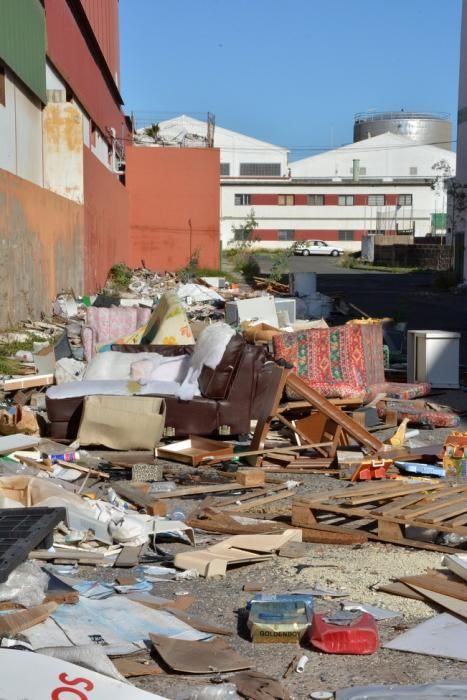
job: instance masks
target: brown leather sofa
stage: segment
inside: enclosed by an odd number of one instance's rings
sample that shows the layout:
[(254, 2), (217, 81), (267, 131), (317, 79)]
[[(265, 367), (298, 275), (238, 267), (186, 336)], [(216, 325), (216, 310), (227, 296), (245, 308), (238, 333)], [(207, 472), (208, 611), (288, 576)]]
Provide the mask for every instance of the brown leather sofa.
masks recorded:
[[(250, 420), (257, 417), (261, 406), (264, 389), (268, 381), (269, 369), (272, 365), (270, 358), (264, 348), (248, 344), (240, 334), (231, 338), (220, 363), (214, 371), (204, 366), (199, 381), (201, 396), (188, 401), (182, 401), (174, 397), (166, 397), (166, 432), (167, 436), (182, 437), (192, 434), (202, 436), (218, 436), (220, 426), (228, 426), (228, 434), (224, 430), (222, 434), (238, 435), (250, 431)], [(50, 436), (55, 439), (76, 439), (82, 414), (84, 397), (53, 399), (46, 397), (46, 405), (50, 426)], [(158, 352), (167, 356), (193, 352), (189, 346), (113, 346), (113, 350), (134, 352), (138, 350)]]

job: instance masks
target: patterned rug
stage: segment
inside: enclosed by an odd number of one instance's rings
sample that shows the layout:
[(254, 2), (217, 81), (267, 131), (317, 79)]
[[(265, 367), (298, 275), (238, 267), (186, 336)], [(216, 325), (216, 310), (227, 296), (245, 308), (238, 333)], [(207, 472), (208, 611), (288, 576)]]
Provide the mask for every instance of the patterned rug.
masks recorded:
[(431, 390), (428, 384), (401, 384), (385, 382), (384, 367), (383, 334), (381, 325), (346, 325), (337, 327), (318, 329), (311, 329), (278, 335), (273, 338), (274, 356), (276, 360), (283, 359), (292, 364), (297, 375), (307, 384), (327, 398), (338, 398), (361, 397), (362, 401), (370, 401), (380, 392), (388, 392), (392, 398), (408, 399), (426, 395)]

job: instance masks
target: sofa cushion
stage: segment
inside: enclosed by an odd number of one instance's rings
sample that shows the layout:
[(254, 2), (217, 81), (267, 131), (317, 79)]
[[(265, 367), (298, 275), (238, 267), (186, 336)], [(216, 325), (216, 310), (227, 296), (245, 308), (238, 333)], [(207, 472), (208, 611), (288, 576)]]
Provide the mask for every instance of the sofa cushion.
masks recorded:
[(245, 341), (243, 337), (237, 334), (231, 338), (228, 344), (220, 363), (214, 370), (206, 366), (203, 367), (198, 382), (202, 396), (209, 399), (218, 400), (226, 399), (232, 381), (245, 346)]

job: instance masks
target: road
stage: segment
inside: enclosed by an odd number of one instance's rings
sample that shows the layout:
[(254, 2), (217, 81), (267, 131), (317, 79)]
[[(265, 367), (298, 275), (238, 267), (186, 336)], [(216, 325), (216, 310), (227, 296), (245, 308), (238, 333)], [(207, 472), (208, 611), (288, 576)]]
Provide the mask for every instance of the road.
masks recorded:
[[(308, 257), (296, 256), (289, 260), (290, 271), (304, 272), (308, 271), (317, 273), (317, 287), (320, 292), (333, 297), (340, 296), (373, 317), (389, 316), (408, 323), (408, 329), (419, 330), (427, 329), (436, 330), (456, 331), (461, 333), (461, 363), (467, 365), (467, 293), (456, 293), (437, 289), (434, 284), (436, 274), (431, 272), (403, 273), (394, 274), (339, 267), (339, 258), (312, 256)], [(258, 256), (262, 272), (266, 273), (270, 271), (271, 260), (268, 255)]]

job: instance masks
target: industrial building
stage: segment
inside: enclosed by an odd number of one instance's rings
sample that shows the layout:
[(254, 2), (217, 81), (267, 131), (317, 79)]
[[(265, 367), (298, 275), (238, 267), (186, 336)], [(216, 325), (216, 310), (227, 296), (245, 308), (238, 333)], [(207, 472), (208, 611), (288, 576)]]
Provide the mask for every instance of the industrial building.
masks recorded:
[[(293, 162), (288, 162), (286, 149), (216, 126), (213, 137), (213, 144), (220, 149), (220, 179), (221, 201), (220, 222), (222, 243), (224, 247), (242, 236), (242, 227), (253, 209), (258, 226), (254, 232), (259, 244), (269, 247), (287, 247), (294, 241), (314, 238), (329, 241), (340, 241), (339, 246), (350, 251), (359, 249), (362, 236), (369, 233), (426, 235), (431, 233), (445, 234), (447, 225), (446, 182), (454, 175), (456, 155), (445, 145), (432, 145), (425, 143), (429, 127), (429, 138), (450, 140), (450, 121), (427, 114), (401, 113), (409, 116), (403, 135), (387, 132), (335, 149)], [(154, 147), (199, 148), (208, 145), (206, 122), (183, 115), (173, 119), (160, 122), (157, 139), (151, 142)], [(388, 116), (385, 112), (385, 127), (391, 126)], [(149, 141), (140, 130), (142, 141)], [(358, 114), (355, 123), (363, 124)], [(398, 130), (395, 119), (392, 126)]]

